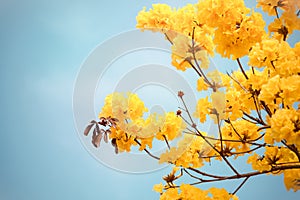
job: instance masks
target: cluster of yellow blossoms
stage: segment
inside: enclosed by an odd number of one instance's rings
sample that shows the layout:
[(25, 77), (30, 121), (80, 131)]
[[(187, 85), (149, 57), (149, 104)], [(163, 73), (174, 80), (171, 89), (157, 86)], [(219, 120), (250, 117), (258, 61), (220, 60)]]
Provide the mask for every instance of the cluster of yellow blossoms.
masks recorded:
[(185, 127), (184, 121), (173, 112), (169, 112), (162, 116), (159, 116), (154, 113), (149, 115), (146, 119), (143, 116), (148, 110), (137, 94), (129, 93), (125, 94), (119, 93), (114, 93), (109, 95), (105, 99), (105, 103), (102, 110), (99, 114), (99, 118), (114, 118), (118, 120), (115, 126), (110, 127), (111, 134), (109, 135), (110, 139), (115, 140), (119, 152), (125, 151), (130, 152), (132, 145), (140, 145), (139, 151), (143, 151), (146, 147), (152, 148), (152, 144), (153, 138), (160, 140), (166, 140), (170, 141), (180, 136), (182, 131)]
[[(212, 94), (199, 99), (194, 116), (199, 119), (200, 123), (204, 123), (211, 118), (218, 127), (218, 137), (212, 137), (198, 129), (186, 107), (182, 111), (188, 114), (190, 121), (181, 115), (181, 111), (164, 113), (166, 115), (149, 114), (145, 117), (148, 110), (136, 94), (129, 93), (125, 94), (114, 93), (107, 96), (99, 118), (113, 118), (119, 121), (115, 124), (111, 125), (109, 137), (120, 152), (125, 151), (130, 152), (132, 145), (139, 145), (139, 150), (148, 152), (147, 148), (152, 148), (153, 139), (165, 141), (169, 149), (157, 158), (160, 163), (171, 163), (177, 167), (171, 174), (164, 178), (166, 185), (160, 184), (154, 186), (154, 190), (160, 193), (160, 199), (238, 199), (235, 195), (228, 192), (224, 189), (212, 188), (204, 191), (190, 184), (173, 185), (173, 181), (182, 175), (174, 176), (178, 169), (195, 178), (184, 169), (194, 170), (203, 166), (205, 162), (214, 159), (224, 161), (234, 172), (235, 176), (207, 175), (215, 181), (239, 178), (249, 178), (252, 174), (265, 173), (283, 174), (286, 189), (300, 190), (300, 42), (290, 45), (287, 38), (294, 32), (300, 30), (300, 0), (258, 0), (257, 6), (261, 8), (275, 19), (267, 27), (261, 14), (246, 7), (243, 0), (201, 0), (195, 4), (189, 4), (182, 8), (176, 9), (164, 4), (155, 4), (147, 11), (145, 7), (137, 16), (137, 28), (163, 33), (172, 46), (172, 65), (183, 71), (192, 68), (198, 74), (197, 91)], [(215, 52), (226, 58), (234, 60), (240, 69), (226, 74), (216, 71), (204, 72), (210, 67), (209, 56), (213, 56)], [(248, 154), (248, 162), (256, 172), (250, 173), (240, 173), (230, 164), (229, 157), (236, 158)], [(239, 58), (248, 56), (248, 66), (245, 70)], [(184, 134), (176, 146), (170, 146), (169, 142)], [(206, 181), (196, 178), (200, 183)], [(181, 92), (178, 96), (183, 100)], [(199, 172), (203, 177), (207, 174)]]
[[(161, 195), (160, 200), (182, 199), (183, 200), (200, 200), (198, 199), (205, 200), (217, 200), (215, 199), (224, 200), (222, 199), (231, 200), (237, 200), (238, 198), (234, 195), (230, 194), (224, 189), (215, 188), (211, 188), (208, 190), (202, 190), (196, 187), (192, 186), (188, 184), (183, 184), (178, 188), (171, 188)], [(154, 190), (158, 192), (162, 191), (162, 185), (155, 185)]]

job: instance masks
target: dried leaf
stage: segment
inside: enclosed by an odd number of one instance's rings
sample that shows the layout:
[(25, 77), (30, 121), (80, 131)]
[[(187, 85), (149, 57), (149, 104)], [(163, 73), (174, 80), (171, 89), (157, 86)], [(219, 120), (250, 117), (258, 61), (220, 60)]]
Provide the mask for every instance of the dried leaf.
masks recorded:
[(96, 129), (94, 129), (93, 132), (92, 140), (94, 140), (94, 138), (95, 138), (97, 134), (96, 133)]
[(116, 139), (114, 137), (111, 141), (112, 146), (115, 147), (117, 146)]
[(98, 123), (103, 126), (106, 126), (108, 122), (107, 122), (106, 118), (102, 117), (101, 117), (99, 122)]
[(96, 120), (92, 120), (90, 123), (94, 124), (98, 122), (94, 121)]
[(115, 153), (118, 154), (118, 149), (117, 145), (116, 140), (114, 137), (111, 141), (112, 146), (115, 147)]
[(119, 122), (120, 121), (116, 118), (111, 118), (110, 117), (111, 121), (115, 122)]
[(96, 122), (96, 131), (99, 135), (100, 133), (100, 129), (98, 124)]
[(102, 138), (102, 134), (99, 134), (95, 136), (92, 142), (95, 147), (97, 148), (101, 145), (100, 144)]
[(108, 136), (106, 132), (104, 134), (104, 139), (105, 143), (108, 143)]
[(89, 124), (91, 125), (88, 125), (84, 131), (84, 135), (87, 136), (89, 133), (94, 124)]

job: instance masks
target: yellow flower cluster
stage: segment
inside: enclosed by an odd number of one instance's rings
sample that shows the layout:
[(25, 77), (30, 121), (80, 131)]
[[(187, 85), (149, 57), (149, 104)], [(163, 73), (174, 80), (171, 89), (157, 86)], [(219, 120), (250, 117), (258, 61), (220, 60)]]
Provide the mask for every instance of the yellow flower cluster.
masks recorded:
[[(197, 128), (192, 119), (186, 124), (187, 120), (180, 113), (185, 112), (191, 119), (191, 114), (184, 103), (185, 108), (174, 113), (169, 112), (162, 115), (150, 114), (145, 119), (145, 114), (148, 110), (136, 94), (129, 93), (125, 94), (115, 93), (107, 96), (99, 118), (118, 119), (117, 123), (109, 128), (110, 138), (119, 151), (130, 151), (133, 145), (138, 145), (141, 151), (152, 147), (153, 138), (167, 143), (168, 150), (160, 155), (158, 163), (170, 163), (176, 166), (170, 174), (163, 178), (167, 184), (158, 184), (154, 186), (154, 190), (160, 193), (160, 200), (187, 199), (237, 199), (236, 195), (231, 195), (224, 189), (211, 188), (207, 190), (203, 190), (188, 184), (183, 184), (176, 186), (173, 182), (185, 172), (192, 178), (196, 177), (183, 170), (202, 167), (205, 161), (212, 159), (222, 160), (235, 172), (236, 177), (248, 179), (251, 173), (241, 174), (232, 166), (227, 158), (249, 155), (247, 163), (251, 164), (255, 174), (266, 173), (283, 174), (286, 188), (296, 191), (300, 189), (300, 169), (292, 169), (299, 167), (300, 147), (300, 41), (293, 46), (286, 42), (290, 34), (295, 30), (300, 30), (300, 0), (259, 0), (257, 5), (270, 15), (276, 16), (273, 22), (268, 25), (269, 34), (265, 30), (265, 22), (260, 14), (246, 7), (243, 0), (201, 0), (195, 4), (189, 4), (181, 8), (173, 8), (164, 4), (155, 4), (147, 11), (145, 7), (137, 16), (137, 28), (163, 33), (171, 45), (172, 55), (172, 65), (182, 72), (191, 67), (198, 74), (197, 89), (199, 93), (203, 91), (210, 94), (198, 100), (194, 115), (202, 124), (207, 121), (208, 115), (218, 126), (218, 137), (208, 136)], [(216, 51), (223, 57), (235, 60), (240, 69), (228, 74), (209, 70), (209, 56), (213, 56)], [(234, 178), (229, 176), (220, 177), (207, 174), (209, 180), (218, 181)], [(251, 69), (245, 69), (239, 58), (247, 55), (249, 59), (248, 64)], [(182, 135), (183, 131), (187, 134), (174, 147), (167, 142), (177, 139)], [(181, 175), (174, 175), (181, 167)], [(181, 92), (179, 98), (184, 102)], [(263, 154), (257, 154), (259, 148)], [(281, 166), (285, 170), (278, 170)], [(198, 171), (202, 176), (206, 175)]]
[[(259, 156), (259, 155), (255, 153), (249, 157), (247, 162), (251, 164), (252, 164), (252, 168), (259, 171), (267, 171), (272, 169), (272, 167), (276, 166), (280, 166), (285, 164), (289, 162), (293, 162), (297, 161), (296, 155), (289, 150), (288, 148), (284, 147), (279, 147), (275, 146), (273, 147), (266, 147), (265, 150), (264, 156)], [(275, 171), (274, 174), (278, 174), (278, 175), (283, 172), (281, 172)]]
[(298, 149), (300, 149), (300, 110), (296, 110), (292, 108), (290, 109), (280, 109), (268, 120), (271, 127), (271, 128), (266, 130), (265, 139), (266, 142), (270, 144), (274, 144), (274, 142), (280, 142), (284, 139), (288, 145), (294, 144), (297, 148)]
[(163, 140), (167, 139), (169, 141), (173, 140), (181, 135), (182, 130), (185, 128), (185, 125), (180, 117), (179, 117), (173, 112), (168, 112), (170, 113), (166, 113), (164, 117), (164, 121), (163, 125), (160, 130), (156, 135), (156, 138), (159, 140)]
[(183, 139), (179, 141), (176, 147), (171, 147), (171, 149), (166, 151), (166, 152), (161, 154), (160, 157), (159, 163), (172, 163), (176, 165), (176, 166), (187, 167), (192, 167), (197, 168), (202, 166), (203, 165), (203, 161), (199, 156), (205, 149), (205, 143), (203, 139), (199, 137), (192, 135), (186, 134)]
[(299, 185), (300, 179), (300, 170), (298, 169), (292, 169), (290, 170), (286, 170), (283, 172), (284, 176), (284, 182), (287, 189), (288, 190), (293, 189), (294, 191), (295, 192), (299, 190), (300, 190), (300, 183)]
[(143, 117), (144, 113), (148, 111), (143, 102), (137, 95), (138, 94), (128, 93), (125, 95), (121, 93), (115, 93), (108, 95), (105, 99), (105, 103), (102, 110), (99, 114), (99, 120), (101, 117), (108, 118), (116, 118), (118, 121), (117, 126), (110, 128), (111, 132), (109, 136), (111, 140), (115, 140), (119, 152), (125, 151), (129, 152), (131, 150), (131, 146), (139, 144), (140, 146), (139, 150), (144, 150), (147, 146), (152, 149), (152, 142), (154, 138), (161, 140), (165, 140), (169, 141), (173, 140), (181, 135), (181, 133), (185, 128), (185, 124), (182, 119), (173, 112), (169, 112), (162, 116), (159, 116), (155, 114), (150, 114), (146, 119)]
[(160, 199), (161, 200), (172, 200), (176, 199), (187, 200), (200, 200), (198, 199), (205, 200), (214, 200), (218, 199), (223, 200), (238, 200), (237, 196), (230, 194), (224, 189), (215, 188), (211, 188), (207, 190), (202, 190), (194, 186), (187, 184), (181, 184), (179, 188), (169, 188), (164, 192), (162, 194), (162, 184), (161, 184), (154, 186), (154, 190), (161, 193)]
[(102, 108), (102, 110), (99, 114), (99, 118), (102, 117), (114, 117), (121, 121), (128, 119), (135, 120), (142, 117), (144, 113), (148, 111), (148, 110), (144, 105), (144, 103), (138, 98), (137, 94), (129, 93), (126, 96), (121, 93), (112, 93), (114, 94), (107, 95), (105, 99), (105, 104)]
[(225, 57), (235, 59), (243, 56), (247, 54), (252, 45), (260, 41), (263, 35), (265, 35), (264, 27), (265, 23), (260, 13), (252, 12), (250, 15), (250, 9), (245, 6), (243, 0), (226, 1), (222, 0), (211, 0), (209, 1), (200, 1), (198, 4), (198, 17), (204, 24), (208, 24), (215, 29), (215, 34), (213, 42), (216, 46), (216, 51)]
[[(275, 37), (283, 39), (285, 34), (289, 34), (293, 33), (294, 30), (300, 30), (300, 20), (297, 15), (297, 13), (300, 7), (300, 4), (298, 0), (259, 0), (257, 6), (258, 7), (262, 7), (263, 11), (267, 12), (270, 15), (277, 15), (277, 17), (273, 22), (269, 24), (269, 28), (268, 26), (270, 32), (274, 32)], [(279, 12), (277, 8), (279, 8), (284, 12), (279, 17)]]
[[(234, 155), (235, 157), (242, 156), (249, 151), (251, 146), (252, 146), (250, 143), (255, 140), (260, 136), (259, 131), (256, 130), (259, 128), (257, 125), (244, 120), (236, 120), (238, 121), (233, 121), (224, 125), (221, 130), (223, 139), (222, 143), (223, 149), (223, 150), (221, 148), (221, 141), (218, 140), (215, 146), (220, 152), (222, 150), (225, 155), (229, 156)], [(217, 155), (215, 151), (211, 151), (208, 155)]]
[[(213, 29), (205, 24), (198, 24), (197, 13), (197, 7), (191, 4), (179, 9), (173, 9), (169, 6), (164, 4), (154, 4), (152, 9), (146, 11), (145, 9), (140, 12), (137, 17), (137, 26), (135, 27), (145, 30), (159, 31), (165, 34), (167, 39), (171, 42), (172, 46), (172, 65), (178, 69), (183, 71), (191, 67), (190, 63), (194, 63), (194, 57), (201, 62), (203, 68), (207, 68), (209, 63), (207, 54), (213, 54), (214, 45), (212, 39)], [(182, 23), (177, 23), (180, 21)]]

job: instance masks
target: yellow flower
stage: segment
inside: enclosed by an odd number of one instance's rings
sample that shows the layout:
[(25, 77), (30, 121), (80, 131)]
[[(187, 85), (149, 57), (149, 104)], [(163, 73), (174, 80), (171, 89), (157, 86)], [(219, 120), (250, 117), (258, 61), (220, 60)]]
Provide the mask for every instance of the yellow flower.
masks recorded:
[(176, 69), (183, 71), (187, 70), (186, 69), (191, 67), (188, 61), (181, 57), (175, 54), (172, 54), (172, 60), (171, 64), (176, 67)]
[(208, 88), (207, 82), (206, 84), (203, 77), (200, 77), (197, 82), (197, 89), (198, 91), (207, 90)]
[(168, 150), (164, 153), (161, 154), (160, 157), (159, 163), (161, 164), (162, 163), (175, 163), (175, 162), (178, 158), (183, 152), (184, 151), (179, 150), (175, 147), (171, 147), (170, 150)]
[(153, 190), (156, 192), (161, 193), (163, 192), (163, 189), (164, 187), (162, 183), (158, 184), (156, 184), (153, 186)]
[(131, 120), (135, 120), (141, 117), (142, 117), (143, 114), (149, 110), (144, 106), (144, 102), (139, 98), (137, 94), (128, 93), (128, 109), (129, 115)]
[(181, 184), (180, 189), (181, 191), (180, 195), (181, 199), (192, 200), (206, 200), (211, 199), (208, 196), (208, 192), (204, 190), (202, 190), (196, 187), (189, 184)]
[[(195, 62), (195, 58), (199, 64), (200, 62), (202, 69), (207, 69), (209, 66), (209, 61), (207, 51), (204, 47), (195, 42), (192, 41), (191, 37), (186, 36), (181, 34), (179, 34), (174, 38), (172, 48), (172, 59), (173, 57), (172, 63), (176, 68), (181, 70), (185, 72), (186, 68), (190, 68), (191, 66), (189, 62), (194, 64), (195, 67)], [(180, 62), (179, 66), (178, 62)]]
[(178, 189), (174, 188), (170, 188), (165, 191), (167, 192), (165, 192), (160, 196), (160, 200), (172, 200), (177, 199), (179, 198)]
[(287, 190), (293, 189), (294, 192), (298, 191), (299, 189), (300, 191), (300, 183), (299, 185), (300, 179), (300, 170), (298, 169), (293, 169), (289, 170), (285, 170), (284, 173), (284, 183), (286, 187)]
[(300, 150), (300, 142), (298, 142), (300, 137), (300, 114), (299, 110), (295, 110), (291, 108), (292, 109), (281, 109), (277, 110), (275, 114), (273, 114), (271, 118), (268, 119), (269, 125), (270, 123), (271, 128), (266, 131), (265, 139), (267, 143), (272, 144), (275, 142), (273, 141), (279, 142), (282, 140), (286, 140), (287, 144), (295, 144)]
[(138, 16), (136, 17), (137, 23), (136, 27), (142, 29), (142, 30), (146, 29), (154, 31), (168, 30), (172, 30), (173, 24), (174, 23), (170, 21), (174, 10), (169, 6), (165, 4), (153, 4), (153, 8), (146, 12), (146, 8), (139, 12)]
[(167, 140), (170, 141), (180, 136), (182, 131), (185, 127), (185, 124), (182, 119), (173, 112), (169, 112), (165, 114), (163, 126), (162, 126), (160, 131), (156, 134), (156, 138), (159, 140), (165, 140), (165, 136)]
[(208, 97), (204, 97), (206, 98), (200, 98), (197, 103), (196, 112), (194, 113), (194, 117), (199, 118), (200, 120), (200, 122), (204, 123), (206, 121), (206, 117), (209, 113), (210, 114), (212, 106), (211, 102), (208, 101)]
[(119, 152), (121, 152), (125, 151), (130, 152), (131, 147), (132, 145), (136, 145), (135, 140), (134, 142), (134, 137), (131, 136), (127, 134), (127, 133), (120, 129), (116, 128), (111, 128), (111, 134), (109, 135), (110, 139), (116, 139), (116, 144)]
[[(280, 85), (280, 76), (278, 75), (269, 79), (267, 83), (263, 85), (260, 93), (258, 97), (261, 101), (263, 101), (272, 109), (277, 108), (279, 103), (281, 103), (281, 100), (279, 95), (281, 90)], [(274, 101), (275, 99), (275, 103)]]
[(300, 76), (298, 75), (293, 75), (288, 77), (280, 79), (280, 86), (281, 90), (280, 97), (283, 99), (284, 103), (285, 106), (289, 106), (292, 107), (295, 102), (299, 102), (300, 100)]
[(241, 18), (237, 18), (232, 24), (228, 24), (227, 26), (221, 25), (218, 28), (215, 33), (214, 43), (216, 44), (216, 51), (224, 57), (230, 58), (234, 59), (242, 57), (248, 54), (251, 47), (256, 43), (261, 41), (262, 37), (266, 34), (264, 30), (265, 23), (263, 19), (261, 14), (253, 12), (250, 16), (241, 15)]
[[(208, 148), (205, 144), (204, 140), (200, 137), (187, 134), (185, 134), (183, 139), (179, 141), (176, 147), (171, 147), (171, 149), (160, 155), (160, 159), (159, 163), (172, 163), (177, 166), (188, 167), (192, 167), (197, 168), (203, 166), (203, 159), (199, 157), (199, 153), (201, 154), (205, 154), (208, 149)], [(206, 135), (204, 132), (201, 134)]]
[(294, 30), (300, 30), (300, 19), (295, 12), (285, 12), (281, 15), (281, 19), (282, 18), (284, 22), (286, 27), (287, 27), (289, 35), (290, 34), (292, 34)]
[(240, 20), (242, 14), (248, 14), (250, 11), (250, 9), (246, 8), (243, 0), (225, 1), (227, 0), (215, 0), (213, 1), (199, 1), (197, 5), (198, 9), (198, 16), (197, 20), (198, 20), (200, 24), (208, 24), (212, 27), (220, 27), (235, 23)]
[[(264, 171), (271, 170), (273, 166), (275, 166), (278, 164), (292, 161), (296, 161), (295, 155), (287, 148), (283, 147), (279, 148), (281, 147), (274, 146), (276, 147), (266, 147), (265, 150), (266, 150), (263, 156), (259, 156), (259, 155), (255, 153), (251, 156), (248, 157), (248, 161), (247, 162), (252, 164), (252, 168), (261, 172)], [(275, 174), (278, 174), (278, 171), (277, 173)], [(283, 173), (281, 172), (279, 172), (279, 173)]]
[(238, 200), (237, 196), (230, 194), (223, 188), (215, 188), (213, 187), (208, 190), (210, 194), (212, 194), (214, 200), (226, 200), (224, 199), (229, 200)]
[[(245, 152), (249, 150), (250, 150), (251, 145), (246, 142), (248, 142), (252, 140), (255, 140), (260, 136), (259, 131), (257, 131), (259, 127), (257, 125), (244, 120), (237, 120), (230, 123), (233, 125), (227, 124), (226, 124), (222, 127), (222, 131), (223, 139), (240, 141), (242, 142), (228, 142), (229, 146), (230, 146), (238, 152)], [(238, 156), (242, 155), (244, 154), (238, 154), (240, 155)]]
[(219, 120), (220, 120), (224, 119), (225, 109), (225, 105), (226, 101), (225, 97), (225, 93), (224, 93), (220, 91), (216, 91), (218, 92), (213, 92), (211, 95), (212, 101), (212, 105), (213, 109), (215, 109), (219, 116)]
[(276, 15), (275, 7), (277, 7), (279, 2), (279, 0), (257, 0), (258, 4), (257, 2), (257, 7), (262, 7), (262, 9), (263, 11), (268, 13), (270, 15), (274, 15), (272, 16)]

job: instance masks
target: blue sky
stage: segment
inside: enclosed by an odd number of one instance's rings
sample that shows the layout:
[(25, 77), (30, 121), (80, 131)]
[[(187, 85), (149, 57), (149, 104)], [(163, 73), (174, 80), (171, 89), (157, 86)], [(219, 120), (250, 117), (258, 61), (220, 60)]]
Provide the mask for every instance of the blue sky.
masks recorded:
[[(70, 199), (74, 200), (87, 199), (111, 199), (115, 200), (144, 199), (158, 199), (158, 195), (152, 191), (153, 184), (161, 182), (161, 177), (169, 171), (165, 169), (151, 173), (137, 174), (123, 173), (112, 169), (100, 163), (85, 149), (80, 141), (73, 118), (72, 99), (74, 84), (81, 65), (94, 48), (109, 38), (122, 32), (134, 29), (136, 21), (135, 16), (144, 6), (149, 7), (152, 3), (161, 2), (175, 6), (182, 5), (186, 1), (148, 1), (144, 0), (116, 1), (56, 1), (30, 1), (0, 0), (0, 42), (1, 46), (0, 73), (0, 88), (2, 92), (0, 117), (1, 121), (0, 164), (0, 200), (31, 200)], [(240, 199), (295, 199), (300, 193), (286, 192), (281, 177), (262, 176), (248, 182), (239, 192)]]

